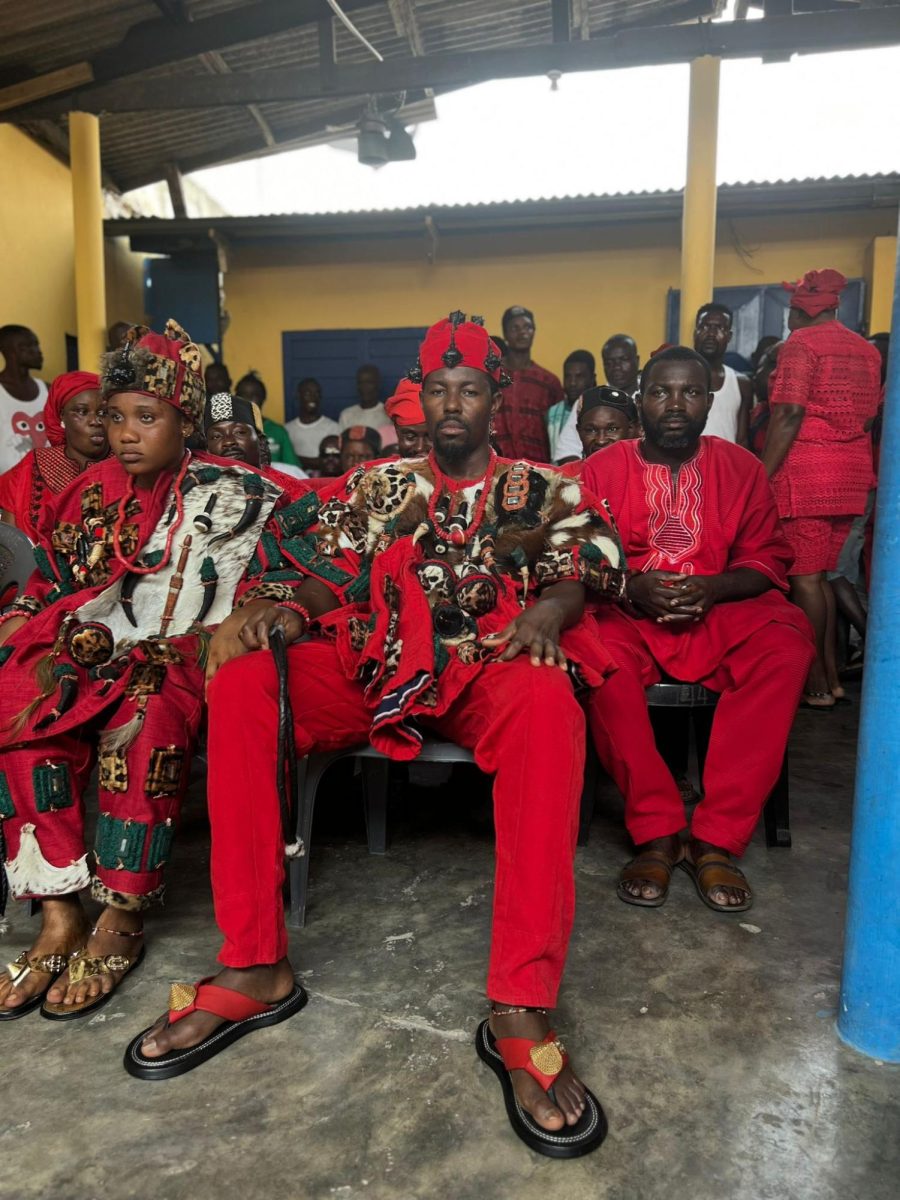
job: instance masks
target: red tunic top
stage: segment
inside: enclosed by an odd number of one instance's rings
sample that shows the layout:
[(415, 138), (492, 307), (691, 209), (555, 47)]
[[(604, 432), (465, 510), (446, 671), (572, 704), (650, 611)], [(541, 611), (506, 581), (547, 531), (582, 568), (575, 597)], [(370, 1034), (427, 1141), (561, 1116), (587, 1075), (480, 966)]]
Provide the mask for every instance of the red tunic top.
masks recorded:
[(38, 527), (42, 513), (51, 499), (64, 490), (81, 473), (78, 465), (66, 456), (63, 446), (52, 446), (32, 451), (13, 467), (0, 476), (0, 507), (13, 515), (15, 525), (35, 543), (38, 539)]
[(531, 363), (527, 368), (509, 371), (513, 384), (503, 391), (501, 406), (494, 419), (495, 441), (500, 455), (512, 459), (525, 459), (532, 462), (545, 463), (550, 462), (550, 449), (546, 415), (553, 405), (563, 400), (564, 394), (560, 381), (554, 374), (535, 363)]
[(811, 630), (803, 613), (784, 598), (792, 554), (780, 527), (772, 493), (761, 464), (746, 450), (716, 437), (702, 437), (697, 454), (681, 467), (676, 479), (667, 467), (645, 462), (639, 441), (624, 440), (589, 457), (582, 465), (583, 486), (606, 497), (615, 517), (629, 567), (641, 571), (659, 570), (707, 576), (747, 567), (766, 575), (776, 587), (756, 598), (716, 604), (701, 621), (687, 625), (663, 624), (609, 606), (598, 613), (602, 631), (613, 638), (615, 624), (624, 621), (636, 628), (658, 664), (675, 679), (699, 683), (718, 668), (725, 653), (771, 622), (790, 624), (811, 638)]
[(785, 517), (858, 515), (865, 511), (868, 492), (874, 485), (871, 438), (864, 426), (876, 415), (880, 394), (880, 356), (873, 346), (836, 320), (795, 330), (785, 343), (770, 381), (770, 405), (795, 404), (806, 410), (799, 432), (780, 468), (773, 474), (772, 483), (780, 516)]

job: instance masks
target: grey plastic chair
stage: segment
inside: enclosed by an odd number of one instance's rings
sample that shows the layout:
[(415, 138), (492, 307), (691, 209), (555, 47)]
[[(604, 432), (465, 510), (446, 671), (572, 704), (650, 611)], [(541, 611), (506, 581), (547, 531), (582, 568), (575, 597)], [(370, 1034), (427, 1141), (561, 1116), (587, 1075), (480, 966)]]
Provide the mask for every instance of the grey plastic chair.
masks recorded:
[(12, 584), (16, 585), (16, 595), (21, 594), (36, 566), (33, 545), (25, 533), (14, 526), (0, 521), (0, 596), (4, 595)]
[[(326, 771), (334, 762), (346, 757), (357, 757), (361, 768), (368, 847), (371, 854), (385, 854), (387, 849), (387, 803), (391, 760), (367, 745), (310, 755), (298, 762), (295, 804), (296, 836), (303, 848), (301, 855), (288, 861), (289, 904), (288, 925), (295, 928), (304, 927), (312, 824), (317, 790)], [(415, 763), (474, 763), (473, 753), (451, 742), (427, 736)], [(594, 804), (594, 795), (599, 765), (589, 741), (579, 831), (579, 845), (585, 842)]]

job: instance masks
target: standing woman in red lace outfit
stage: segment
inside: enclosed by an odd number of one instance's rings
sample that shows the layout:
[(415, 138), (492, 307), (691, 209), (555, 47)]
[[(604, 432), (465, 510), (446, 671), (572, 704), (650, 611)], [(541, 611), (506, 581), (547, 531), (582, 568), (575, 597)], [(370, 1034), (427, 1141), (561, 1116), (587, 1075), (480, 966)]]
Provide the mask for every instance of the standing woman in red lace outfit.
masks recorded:
[(109, 452), (105, 423), (105, 400), (101, 397), (99, 375), (89, 372), (75, 371), (56, 376), (50, 388), (43, 414), (46, 435), (49, 445), (32, 451), (16, 465), (0, 476), (0, 519), (19, 527), (34, 543), (38, 540), (37, 526), (42, 512), (50, 500), (62, 491), (87, 467), (105, 458)]
[(803, 704), (818, 709), (832, 708), (841, 692), (835, 662), (835, 599), (824, 574), (834, 568), (855, 516), (864, 513), (869, 492), (874, 485), (870, 429), (878, 408), (880, 393), (880, 355), (871, 344), (836, 320), (840, 294), (847, 282), (840, 272), (828, 269), (808, 272), (797, 285), (783, 285), (792, 293), (788, 323), (791, 333), (780, 352), (777, 369), (769, 384), (771, 417), (762, 460), (774, 488), (780, 518), (796, 559), (790, 577), (791, 598), (804, 610), (816, 631), (817, 657), (809, 673)]

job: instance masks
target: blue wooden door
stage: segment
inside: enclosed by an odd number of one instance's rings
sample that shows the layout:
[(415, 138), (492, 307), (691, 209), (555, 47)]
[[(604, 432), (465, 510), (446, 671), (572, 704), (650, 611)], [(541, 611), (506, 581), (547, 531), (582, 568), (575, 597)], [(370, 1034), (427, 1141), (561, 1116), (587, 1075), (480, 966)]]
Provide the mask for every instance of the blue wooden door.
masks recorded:
[(360, 329), (293, 331), (283, 332), (283, 373), (285, 389), (285, 421), (297, 416), (296, 386), (303, 378), (314, 377), (322, 386), (324, 414), (336, 419), (342, 409), (358, 401), (355, 383), (357, 369), (364, 364), (372, 363), (380, 369), (382, 380), (382, 399), (392, 394), (398, 381), (415, 364), (419, 345), (425, 333), (424, 326), (386, 329)]

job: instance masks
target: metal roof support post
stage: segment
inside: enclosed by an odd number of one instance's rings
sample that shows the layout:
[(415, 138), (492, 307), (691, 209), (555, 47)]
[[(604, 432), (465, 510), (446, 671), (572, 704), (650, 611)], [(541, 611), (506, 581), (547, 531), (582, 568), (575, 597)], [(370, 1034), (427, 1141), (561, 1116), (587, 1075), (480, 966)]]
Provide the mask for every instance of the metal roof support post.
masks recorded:
[(76, 314), (79, 366), (85, 370), (96, 371), (106, 346), (106, 316), (103, 226), (103, 197), (101, 183), (100, 119), (92, 114), (74, 111), (69, 114), (70, 158), (74, 224)]
[[(897, 702), (900, 691), (900, 350), (895, 339), (891, 348), (888, 366), (876, 515), (874, 556), (866, 642), (866, 657), (858, 751), (842, 985), (837, 1030), (842, 1040), (858, 1051), (882, 1061), (900, 1063), (900, 892), (891, 878), (891, 866), (900, 856), (900, 722), (897, 718)], [(900, 331), (900, 256), (893, 299), (893, 328)]]
[(680, 342), (689, 346), (693, 344), (694, 319), (697, 309), (712, 298), (714, 275), (717, 200), (716, 175), (719, 98), (720, 58), (706, 55), (692, 61), (690, 68), (690, 90), (686, 179), (683, 207), (680, 318)]

